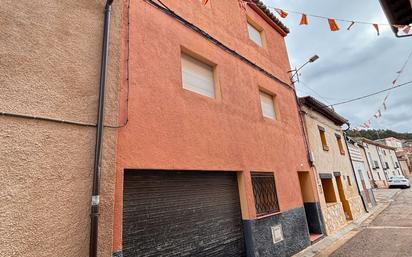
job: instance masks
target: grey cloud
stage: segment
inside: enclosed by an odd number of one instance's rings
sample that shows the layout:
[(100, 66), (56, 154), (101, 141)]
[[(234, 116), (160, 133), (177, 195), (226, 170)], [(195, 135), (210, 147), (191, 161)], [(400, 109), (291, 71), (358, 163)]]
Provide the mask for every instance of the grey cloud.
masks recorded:
[[(378, 38), (372, 26), (356, 25), (348, 32), (346, 29), (347, 24), (339, 22), (342, 29), (338, 32), (330, 32), (328, 27), (324, 20), (319, 20), (309, 17), (309, 26), (298, 26), (299, 15), (290, 14), (287, 19), (282, 20), (290, 28), (291, 32), (286, 39), (290, 59), (293, 67), (303, 64), (312, 54), (318, 54), (321, 58), (316, 62), (307, 66), (303, 69), (301, 78), (304, 83), (297, 84), (297, 90), (300, 96), (310, 94), (322, 101), (330, 103), (334, 103), (347, 99), (356, 97), (390, 87), (393, 79), (405, 60), (406, 56), (412, 49), (412, 38), (402, 39), (395, 38), (390, 29), (381, 27), (381, 34)], [(263, 0), (266, 4), (291, 10), (298, 10), (313, 14), (335, 17), (387, 23), (378, 1), (338, 0), (301, 1), (297, 0), (284, 1), (273, 0)], [(384, 112), (381, 119), (372, 121), (373, 128), (384, 128), (402, 131), (412, 131), (412, 85), (392, 91), (388, 101), (388, 111)], [(382, 94), (346, 105), (336, 106), (336, 111), (350, 120), (354, 126), (358, 125), (372, 117), (383, 101), (385, 94)], [(399, 81), (404, 82), (412, 79), (412, 59)]]

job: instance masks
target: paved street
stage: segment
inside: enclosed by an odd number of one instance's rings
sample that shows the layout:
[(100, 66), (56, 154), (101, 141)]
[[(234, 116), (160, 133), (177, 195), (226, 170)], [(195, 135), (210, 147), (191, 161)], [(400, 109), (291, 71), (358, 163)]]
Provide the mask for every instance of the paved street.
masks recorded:
[[(360, 256), (367, 257), (408, 257), (412, 256), (412, 189), (407, 189), (402, 191), (386, 210), (377, 216), (375, 220), (361, 228), (359, 233), (330, 255), (332, 257)], [(386, 200), (378, 193), (377, 198), (382, 200)], [(380, 191), (387, 195), (390, 191)]]

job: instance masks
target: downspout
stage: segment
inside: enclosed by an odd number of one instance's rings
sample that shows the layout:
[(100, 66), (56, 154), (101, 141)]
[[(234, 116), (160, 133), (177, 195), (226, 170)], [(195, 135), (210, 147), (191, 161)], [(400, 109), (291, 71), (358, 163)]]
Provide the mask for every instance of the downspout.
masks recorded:
[[(307, 154), (307, 158), (309, 163), (312, 168), (313, 176), (315, 180), (314, 182), (315, 184), (316, 192), (319, 198), (318, 200), (319, 204), (319, 209), (320, 207), (320, 194), (318, 186), (318, 173), (311, 157), (311, 152), (310, 143), (307, 131), (307, 126), (305, 116), (304, 118), (305, 113), (302, 109), (294, 86), (294, 82), (292, 81), (293, 88), (295, 99), (297, 106), (298, 110), (298, 114), (302, 131), (306, 150)], [(326, 222), (325, 220), (321, 209), (317, 210), (317, 215), (320, 222), (322, 222), (321, 226), (321, 230), (322, 234), (326, 235), (326, 230), (325, 226)]]
[(91, 202), (91, 212), (90, 216), (91, 220), (90, 229), (90, 234), (89, 257), (97, 257), (98, 226), (99, 222), (99, 200), (101, 171), (102, 149), (103, 142), (104, 114), (104, 108), (105, 92), (107, 73), (107, 66), (109, 42), (110, 19), (111, 13), (111, 6), (114, 0), (107, 0), (104, 12), (104, 18), (103, 37), (101, 58), (100, 79), (97, 119), (96, 139), (95, 148), (95, 157), (93, 175), (93, 180)]
[(362, 203), (366, 212), (369, 213), (369, 211), (365, 202), (364, 197), (363, 198), (361, 192), (360, 187), (357, 178), (355, 169), (352, 161), (352, 157), (349, 148), (347, 140), (348, 141), (347, 131), (350, 129), (350, 124), (348, 123), (345, 124), (349, 127), (343, 131), (345, 144), (347, 149), (348, 155), (352, 169), (355, 179), (356, 187), (357, 185), (358, 192), (361, 197), (362, 201)]

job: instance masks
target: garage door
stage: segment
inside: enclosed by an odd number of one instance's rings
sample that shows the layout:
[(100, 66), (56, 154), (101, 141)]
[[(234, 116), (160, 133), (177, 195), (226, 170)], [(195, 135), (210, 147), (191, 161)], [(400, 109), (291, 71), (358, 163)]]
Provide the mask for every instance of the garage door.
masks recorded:
[(245, 256), (245, 252), (240, 205), (236, 174), (227, 172), (219, 172), (139, 171), (127, 170), (125, 172), (124, 191), (123, 224), (123, 252), (125, 257), (144, 256), (168, 257), (175, 256)]

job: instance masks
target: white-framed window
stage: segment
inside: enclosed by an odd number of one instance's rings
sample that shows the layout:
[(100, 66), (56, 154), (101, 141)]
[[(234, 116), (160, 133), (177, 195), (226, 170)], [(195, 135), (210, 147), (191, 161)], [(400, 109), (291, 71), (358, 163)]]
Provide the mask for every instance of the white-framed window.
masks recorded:
[(215, 98), (215, 86), (214, 71), (214, 67), (199, 60), (194, 58), (187, 54), (182, 52), (181, 56), (182, 68), (182, 83), (183, 88), (199, 94), (213, 98)]
[(273, 95), (267, 93), (260, 90), (259, 92), (260, 94), (260, 98), (262, 114), (263, 116), (271, 119), (276, 120), (276, 113), (275, 104), (275, 100)]
[(263, 41), (262, 30), (259, 29), (248, 21), (247, 24), (248, 31), (249, 37), (251, 40), (261, 47), (263, 47)]

